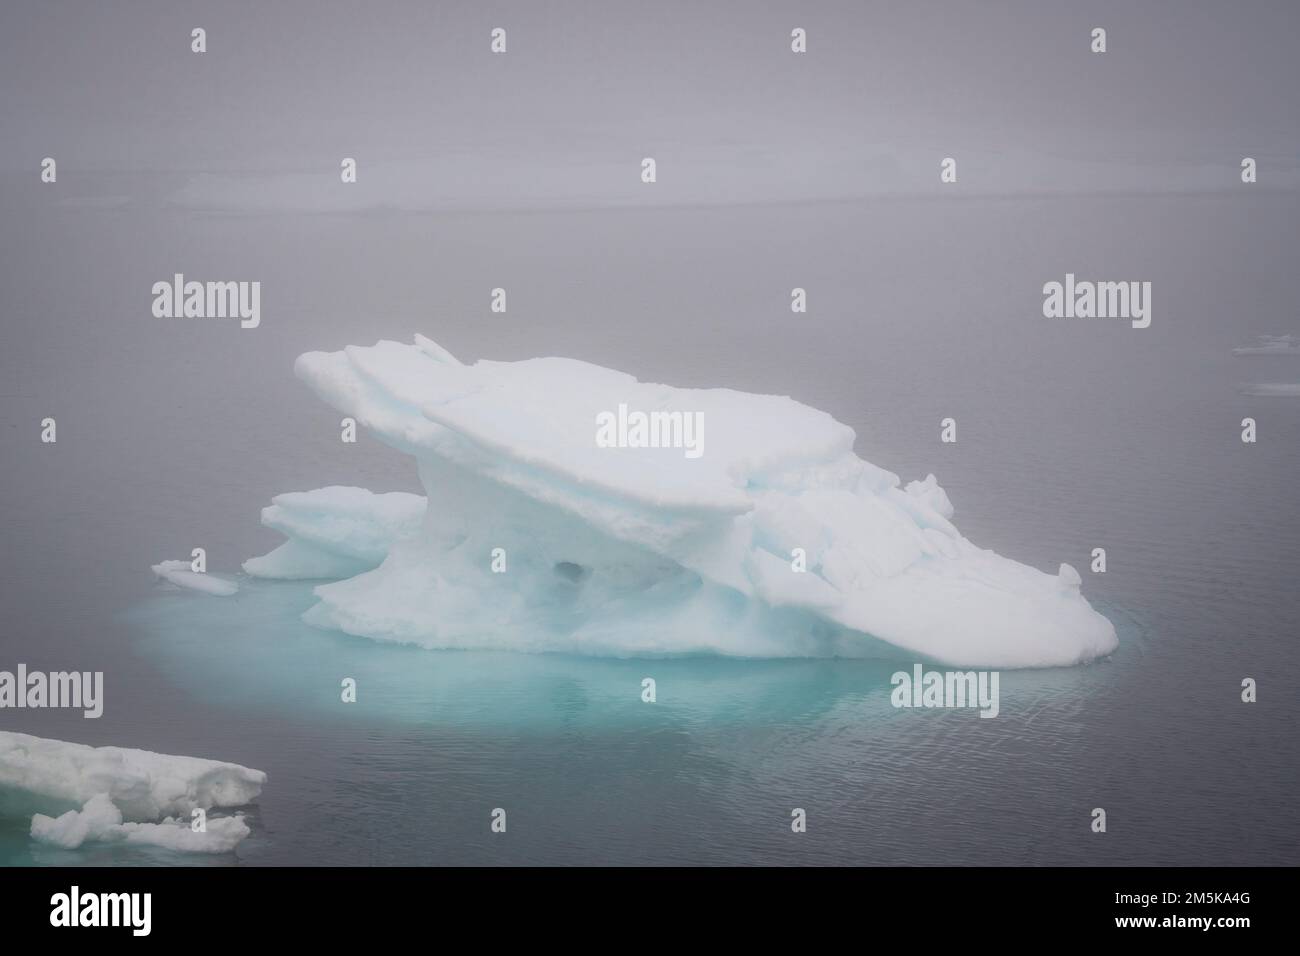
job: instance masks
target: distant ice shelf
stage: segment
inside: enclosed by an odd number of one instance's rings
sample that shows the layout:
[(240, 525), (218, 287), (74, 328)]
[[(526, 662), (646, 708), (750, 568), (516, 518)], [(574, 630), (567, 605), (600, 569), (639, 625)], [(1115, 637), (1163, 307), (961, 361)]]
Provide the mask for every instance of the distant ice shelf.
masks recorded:
[[(621, 372), (562, 357), (464, 365), (438, 344), (418, 334), (412, 346), (394, 342), (300, 355), (294, 370), (323, 400), (414, 459), (427, 498), (334, 487), (277, 497), (262, 519), (289, 539), (272, 553), (245, 563), (248, 573), (269, 577), (338, 579), (316, 587), (307, 622), (365, 637), (437, 648), (486, 648), (633, 656), (711, 653), (746, 657), (916, 656), (957, 665), (1005, 667), (1072, 665), (1107, 654), (1117, 646), (1115, 629), (1082, 595), (1079, 573), (1065, 563), (1052, 575), (977, 548), (952, 525), (953, 505), (933, 475), (910, 483), (854, 455), (855, 432), (828, 415), (786, 397), (643, 383)], [(701, 455), (672, 447), (608, 447), (597, 432), (618, 410), (620, 436), (631, 413), (699, 423)]]
[(1259, 397), (1300, 397), (1300, 382), (1290, 383), (1284, 382), (1276, 383), (1253, 383), (1239, 386), (1239, 390), (1242, 394)]
[(1257, 336), (1257, 345), (1232, 348), (1232, 355), (1243, 357), (1280, 356), (1300, 357), (1300, 335), (1267, 335)]
[(37, 840), (73, 850), (88, 841), (149, 845), (181, 851), (219, 853), (232, 851), (251, 831), (239, 815), (208, 818), (203, 830), (192, 829), (192, 811), (240, 808), (258, 799), (267, 774), (237, 764), (116, 747), (97, 747), (0, 731), (0, 793), (4, 806), (32, 811), (31, 836)]

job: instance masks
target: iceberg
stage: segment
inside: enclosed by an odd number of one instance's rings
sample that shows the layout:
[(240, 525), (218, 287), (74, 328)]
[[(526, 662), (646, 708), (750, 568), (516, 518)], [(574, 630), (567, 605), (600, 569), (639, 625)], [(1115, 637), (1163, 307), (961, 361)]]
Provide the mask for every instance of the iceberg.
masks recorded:
[[(960, 666), (1029, 667), (1073, 665), (1107, 654), (1117, 646), (1115, 628), (1081, 595), (1081, 578), (1069, 564), (1047, 574), (971, 544), (953, 525), (954, 506), (933, 475), (910, 483), (854, 454), (855, 432), (829, 415), (786, 397), (644, 383), (625, 373), (562, 357), (467, 364), (419, 334), (411, 346), (391, 341), (299, 356), (294, 372), (323, 400), (414, 460), (428, 503), (336, 487), (276, 498), (262, 520), (289, 536), (284, 546), (245, 565), (249, 573), (289, 578), (339, 576), (315, 588), (307, 623), (373, 639), (438, 648), (556, 651), (627, 657), (704, 653), (751, 657), (917, 657)], [(638, 413), (671, 440), (675, 422), (698, 422), (699, 454), (623, 427)], [(620, 441), (612, 446), (599, 431), (618, 409)]]
[(164, 560), (158, 564), (152, 565), (151, 569), (159, 579), (180, 587), (216, 596), (229, 596), (238, 592), (238, 584), (226, 579), (193, 571), (189, 562), (182, 560)]
[(37, 840), (73, 849), (88, 840), (142, 844), (194, 852), (228, 853), (251, 832), (239, 816), (207, 819), (205, 832), (194, 832), (190, 825), (191, 811), (238, 808), (256, 801), (266, 780), (266, 773), (231, 763), (115, 747), (94, 747), (0, 730), (0, 793), (6, 805), (38, 810), (32, 818), (31, 835)]

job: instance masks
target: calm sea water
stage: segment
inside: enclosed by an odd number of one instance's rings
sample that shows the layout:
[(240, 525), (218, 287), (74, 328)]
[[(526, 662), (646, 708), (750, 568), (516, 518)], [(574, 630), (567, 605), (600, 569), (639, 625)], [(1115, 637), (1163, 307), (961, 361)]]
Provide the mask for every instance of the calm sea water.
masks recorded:
[[(1300, 673), (1300, 400), (1241, 396), (1246, 381), (1300, 381), (1300, 360), (1232, 358), (1228, 350), (1261, 334), (1300, 330), (1294, 286), (1300, 200), (1289, 194), (850, 203), (501, 214), (203, 216), (137, 197), (122, 206), (45, 208), (32, 189), (7, 188), (0, 244), (0, 428), (3, 432), (0, 666), (106, 671), (106, 715), (96, 722), (63, 712), (0, 712), (0, 727), (44, 736), (230, 760), (267, 771), (270, 779), (237, 855), (205, 858), (92, 846), (70, 853), (31, 843), (26, 819), (0, 820), (0, 863), (515, 864), (531, 863), (1244, 864), (1300, 862), (1293, 802), (1300, 756), (1294, 700)], [(895, 661), (621, 660), (414, 650), (309, 629), (296, 617), (311, 602), (307, 585), (254, 584), (227, 601), (158, 589), (148, 565), (205, 546), (211, 571), (228, 571), (280, 540), (257, 521), (272, 494), (338, 483), (418, 492), (412, 462), (365, 437), (354, 447), (338, 442), (338, 418), (291, 376), (295, 355), (421, 331), (465, 359), (567, 355), (626, 370), (645, 380), (789, 394), (854, 426), (860, 455), (909, 479), (934, 471), (954, 502), (958, 527), (976, 543), (1050, 572), (1065, 560), (1084, 572), (1084, 593), (1116, 623), (1122, 646), (1110, 659), (1076, 669), (1002, 673), (1000, 714), (893, 710), (887, 700)], [(151, 318), (149, 286), (177, 273), (262, 281), (262, 328)], [(1065, 276), (1153, 281), (1153, 326), (1141, 332), (1115, 321), (1050, 322), (1041, 316), (1041, 284)], [(359, 677), (359, 704), (336, 704), (339, 674)], [(509, 314), (488, 312), (492, 287), (509, 288)], [(809, 314), (789, 313), (791, 287), (808, 288)], [(1108, 573), (1086, 573), (1092, 547), (1108, 549)], [(58, 419), (58, 445), (39, 443), (39, 420)], [(958, 444), (939, 443), (939, 420), (958, 418)], [(657, 678), (659, 703), (639, 702), (641, 677)], [(491, 808), (508, 809), (508, 833), (489, 833)], [(1090, 833), (1091, 808), (1107, 808), (1109, 833)], [(790, 808), (807, 809), (808, 833), (790, 833)], [(1239, 702), (1243, 677), (1259, 681), (1259, 703)], [(1244, 416), (1258, 419), (1258, 444), (1239, 441)]]

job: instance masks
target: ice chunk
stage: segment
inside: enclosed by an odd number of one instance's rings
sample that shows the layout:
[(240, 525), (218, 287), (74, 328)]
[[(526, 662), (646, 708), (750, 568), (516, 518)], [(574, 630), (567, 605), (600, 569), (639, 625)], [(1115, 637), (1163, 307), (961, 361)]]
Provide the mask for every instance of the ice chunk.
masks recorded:
[(277, 495), (262, 513), (262, 523), (286, 535), (290, 539), (266, 555), (247, 560), (242, 567), (252, 576), (284, 579), (347, 578), (380, 565), (395, 540), (417, 532), (427, 504), (423, 496), (400, 492), (377, 494), (361, 488), (332, 486), (311, 491)]
[(161, 579), (180, 587), (217, 596), (227, 596), (235, 594), (238, 590), (238, 584), (223, 578), (210, 575), (205, 572), (196, 572), (191, 569), (191, 563), (183, 560), (167, 560), (151, 566), (154, 573)]
[(124, 822), (121, 812), (105, 792), (92, 797), (80, 810), (70, 810), (55, 819), (40, 813), (33, 815), (30, 834), (34, 839), (66, 849), (76, 849), (88, 841), (111, 842), (153, 846), (184, 852), (225, 853), (232, 851), (252, 832), (240, 816), (206, 819), (203, 830), (197, 831), (186, 821), (168, 817), (160, 823)]
[[(321, 398), (415, 459), (430, 504), (417, 528), (414, 503), (393, 523), (410, 531), (367, 538), (376, 547), (388, 540), (386, 558), (375, 568), (314, 589), (319, 602), (303, 616), (308, 622), (372, 638), (435, 647), (559, 650), (627, 656), (705, 651), (743, 656), (841, 656), (878, 653), (882, 641), (899, 652), (963, 666), (1017, 667), (1075, 664), (1110, 652), (1117, 644), (1113, 625), (1090, 606), (1068, 576), (1043, 573), (972, 545), (952, 524), (953, 506), (933, 475), (901, 487), (897, 476), (854, 455), (854, 431), (826, 414), (785, 397), (643, 383), (624, 373), (560, 357), (464, 365), (427, 338), (411, 346), (392, 342), (300, 356), (294, 370)], [(699, 456), (682, 442), (646, 443), (624, 429), (630, 411), (700, 426)], [(300, 509), (290, 542), (338, 545), (337, 507)], [(600, 441), (600, 427), (616, 414), (619, 442)], [(375, 517), (357, 497), (359, 527), (375, 531)], [(278, 556), (281, 571), (307, 553)]]
[(232, 808), (247, 805), (259, 796), (267, 774), (232, 763), (115, 747), (96, 747), (15, 733), (0, 731), (0, 790), (24, 798), (36, 808), (60, 812), (70, 807), (81, 807), (103, 794), (127, 822), (153, 822), (171, 815), (188, 819), (192, 809)]
[(947, 532), (956, 533), (948, 521), (954, 516), (954, 508), (944, 489), (938, 485), (936, 477), (931, 472), (924, 480), (908, 482), (904, 490), (911, 499), (907, 505), (918, 523), (926, 527), (935, 527)]

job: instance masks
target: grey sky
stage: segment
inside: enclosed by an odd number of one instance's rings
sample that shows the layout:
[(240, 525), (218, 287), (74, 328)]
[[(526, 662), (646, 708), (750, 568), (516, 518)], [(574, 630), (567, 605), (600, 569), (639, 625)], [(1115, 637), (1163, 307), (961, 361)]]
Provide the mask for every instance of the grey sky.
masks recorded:
[[(350, 155), (367, 164), (432, 163), (460, 161), (515, 182), (529, 170), (580, 169), (588, 160), (664, 153), (679, 171), (664, 183), (691, 181), (694, 160), (731, 167), (743, 181), (748, 158), (765, 156), (767, 182), (821, 177), (823, 191), (852, 193), (873, 174), (889, 185), (878, 156), (896, 156), (905, 178), (919, 162), (929, 182), (934, 153), (1014, 159), (980, 161), (989, 168), (1051, 161), (1193, 165), (1258, 154), (1294, 172), (1300, 150), (1300, 60), (1293, 53), (1300, 8), (1289, 2), (1099, 2), (915, 3), (627, 2), (299, 2), (212, 4), (175, 2), (39, 3), (21, 0), (0, 7), (0, 170), (32, 170), (46, 154), (57, 157), (63, 170), (300, 173)], [(809, 54), (791, 54), (788, 33), (797, 25), (809, 30)], [(498, 25), (509, 31), (508, 55), (489, 53), (489, 31)], [(189, 30), (196, 25), (208, 30), (208, 53), (190, 53)], [(1106, 27), (1110, 51), (1089, 53), (1089, 30)], [(1003, 168), (998, 188), (1013, 190), (1028, 174)], [(697, 192), (717, 191), (704, 177)]]

